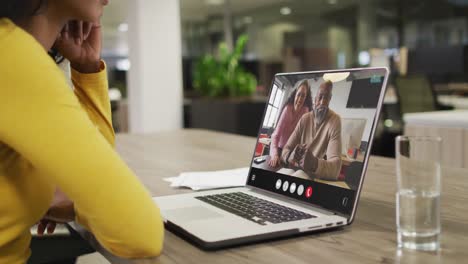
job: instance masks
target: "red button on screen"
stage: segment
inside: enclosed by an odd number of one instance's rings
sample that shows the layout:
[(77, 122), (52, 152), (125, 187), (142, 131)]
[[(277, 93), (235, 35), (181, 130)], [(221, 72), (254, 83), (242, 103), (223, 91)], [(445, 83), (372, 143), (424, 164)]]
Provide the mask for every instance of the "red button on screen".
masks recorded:
[(312, 187), (308, 187), (306, 190), (306, 194), (305, 192), (306, 198), (310, 198), (312, 195), (312, 191), (313, 193)]

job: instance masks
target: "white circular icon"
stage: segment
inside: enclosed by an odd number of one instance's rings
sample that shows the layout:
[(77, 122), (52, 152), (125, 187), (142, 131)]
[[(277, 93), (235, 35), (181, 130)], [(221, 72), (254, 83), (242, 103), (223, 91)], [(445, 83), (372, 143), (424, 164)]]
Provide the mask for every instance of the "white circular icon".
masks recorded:
[(286, 180), (283, 184), (283, 191), (287, 191), (289, 186), (288, 180), (287, 182)]
[(276, 186), (275, 184), (276, 189), (280, 189), (282, 184), (281, 178), (280, 180), (279, 178), (276, 182)]
[(299, 185), (299, 187), (297, 189), (297, 193), (300, 197), (303, 193), (304, 191), (304, 186), (303, 185)]
[(293, 182), (290, 186), (290, 192), (291, 194), (295, 192), (296, 190), (296, 184), (294, 183)]

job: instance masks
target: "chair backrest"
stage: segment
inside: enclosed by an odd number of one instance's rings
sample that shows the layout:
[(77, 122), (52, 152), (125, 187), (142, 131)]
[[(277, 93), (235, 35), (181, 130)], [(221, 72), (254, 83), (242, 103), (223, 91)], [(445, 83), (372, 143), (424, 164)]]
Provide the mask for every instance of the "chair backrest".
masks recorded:
[(395, 78), (395, 85), (399, 99), (401, 114), (417, 112), (422, 112), (433, 111), (437, 110), (436, 105), (435, 96), (430, 83), (428, 79), (421, 75), (417, 75), (413, 76), (402, 77), (400, 76)]

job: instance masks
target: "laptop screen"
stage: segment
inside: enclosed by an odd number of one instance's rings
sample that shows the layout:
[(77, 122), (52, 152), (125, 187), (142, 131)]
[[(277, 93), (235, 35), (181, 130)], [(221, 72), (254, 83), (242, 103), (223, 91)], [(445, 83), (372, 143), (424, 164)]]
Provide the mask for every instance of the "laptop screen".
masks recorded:
[(387, 73), (386, 68), (368, 68), (342, 71), (277, 74), (272, 85), (257, 141), (247, 184), (303, 201), (350, 216), (357, 200), (362, 178), (364, 174), (370, 150), (370, 144), (376, 125), (381, 102), (384, 95)]

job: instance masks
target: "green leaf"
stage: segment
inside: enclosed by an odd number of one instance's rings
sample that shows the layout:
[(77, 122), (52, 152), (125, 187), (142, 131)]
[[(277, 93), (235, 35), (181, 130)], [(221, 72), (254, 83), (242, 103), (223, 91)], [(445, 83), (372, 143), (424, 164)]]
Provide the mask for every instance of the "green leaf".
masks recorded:
[(241, 35), (237, 40), (234, 50), (231, 53), (225, 43), (220, 43), (218, 50), (218, 59), (210, 55), (207, 55), (201, 58), (195, 65), (194, 73), (193, 86), (197, 92), (204, 96), (218, 97), (219, 96), (248, 96), (253, 94), (257, 85), (257, 81), (253, 75), (247, 72), (240, 66), (239, 61), (248, 40), (247, 35)]

